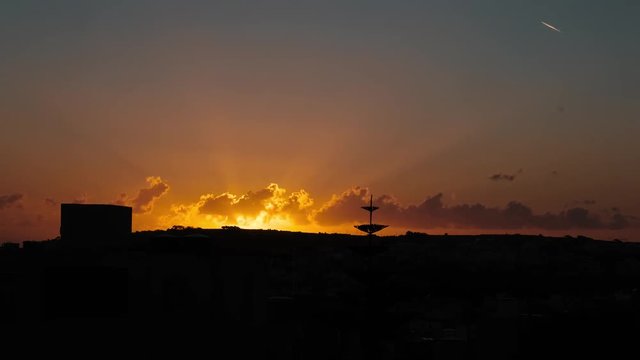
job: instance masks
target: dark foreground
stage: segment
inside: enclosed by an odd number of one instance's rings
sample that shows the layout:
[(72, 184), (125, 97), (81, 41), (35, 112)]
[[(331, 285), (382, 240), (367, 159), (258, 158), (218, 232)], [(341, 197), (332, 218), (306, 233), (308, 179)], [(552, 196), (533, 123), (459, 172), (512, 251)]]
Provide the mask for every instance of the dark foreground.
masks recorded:
[(0, 248), (0, 321), (3, 349), (29, 353), (127, 356), (136, 354), (184, 357), (279, 359), (530, 359), (553, 356), (615, 358), (633, 356), (640, 323), (640, 246), (634, 243), (604, 242), (581, 237), (550, 238), (535, 236), (431, 236), (413, 233), (396, 237), (363, 237), (270, 231), (181, 229), (164, 232), (136, 233), (129, 239), (28, 242), (20, 248), (7, 245)]

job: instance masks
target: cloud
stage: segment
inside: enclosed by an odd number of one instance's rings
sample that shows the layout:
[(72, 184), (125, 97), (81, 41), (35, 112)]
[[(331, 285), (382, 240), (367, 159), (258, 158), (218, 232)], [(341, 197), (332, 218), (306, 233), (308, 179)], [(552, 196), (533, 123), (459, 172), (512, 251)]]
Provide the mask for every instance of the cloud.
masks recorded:
[[(319, 227), (330, 228), (345, 227), (368, 222), (368, 214), (360, 208), (368, 203), (370, 192), (367, 188), (356, 186), (334, 195), (324, 203), (316, 204), (309, 193), (304, 190), (291, 192), (273, 183), (264, 188), (240, 194), (228, 192), (202, 194), (196, 202), (172, 205), (170, 214), (163, 216), (160, 223), (166, 226), (179, 225), (210, 227), (230, 225), (253, 228), (292, 228), (309, 226), (315, 230)], [(416, 204), (402, 204), (395, 197), (385, 194), (374, 198), (374, 205), (380, 208), (374, 215), (374, 221), (400, 229), (462, 229), (513, 230), (517, 229), (562, 230), (622, 229), (640, 226), (640, 220), (616, 210), (605, 214), (592, 212), (583, 205), (593, 205), (592, 201), (581, 202), (572, 207), (556, 212), (537, 213), (529, 205), (516, 201), (511, 201), (502, 206), (490, 206), (478, 203), (446, 205), (443, 193), (437, 193)]]
[(312, 212), (312, 206), (314, 205), (314, 201), (310, 194), (303, 189), (296, 192), (292, 192), (287, 198), (287, 200), (279, 211), (289, 214), (291, 220), (298, 224), (306, 224), (310, 223), (310, 219)]
[[(190, 205), (197, 207), (197, 213), (216, 217), (220, 220), (224, 219), (227, 223), (234, 224), (258, 221), (268, 225), (273, 219), (282, 220), (286, 217), (290, 221), (299, 224), (305, 224), (309, 222), (309, 214), (313, 201), (309, 193), (302, 189), (288, 194), (286, 189), (282, 188), (277, 184), (273, 183), (263, 189), (248, 192), (242, 195), (237, 195), (227, 192), (219, 194), (206, 194), (201, 196), (197, 204)], [(175, 210), (184, 212), (189, 206), (178, 206)]]
[(351, 222), (358, 218), (362, 218), (362, 210), (359, 208), (364, 205), (368, 193), (367, 189), (359, 187), (354, 187), (338, 195), (333, 195), (331, 199), (327, 202), (318, 210), (314, 214), (314, 220), (320, 225), (336, 225)]
[[(593, 206), (597, 204), (597, 200), (592, 200), (588, 199), (586, 200), (576, 200), (569, 202), (564, 205), (564, 208), (573, 207), (588, 207)], [(613, 211), (617, 211), (614, 208)]]
[(515, 175), (510, 175), (499, 173), (497, 174), (495, 174), (489, 177), (490, 180), (497, 181), (505, 180), (508, 181), (514, 181), (515, 179)]
[[(443, 201), (443, 194), (439, 193), (427, 198), (421, 204), (404, 206), (386, 194), (373, 200), (380, 209), (376, 214), (380, 222), (403, 228), (427, 229), (436, 228), (467, 229), (530, 229), (553, 230), (582, 229), (621, 229), (640, 224), (632, 217), (616, 212), (607, 218), (603, 218), (583, 207), (575, 207), (556, 213), (536, 214), (529, 206), (513, 200), (502, 207), (492, 207), (477, 203), (446, 206)], [(365, 215), (359, 207), (365, 204), (368, 190), (360, 188), (354, 188), (333, 197), (315, 213), (315, 221), (321, 225), (342, 225), (366, 221)]]
[(113, 201), (114, 206), (115, 205), (119, 205), (123, 206), (128, 205), (129, 201), (130, 201), (128, 198), (126, 193), (121, 193), (116, 200)]
[(160, 177), (149, 176), (146, 180), (149, 187), (139, 190), (137, 196), (131, 200), (127, 200), (126, 194), (120, 194), (120, 197), (114, 202), (122, 205), (129, 204), (133, 207), (133, 212), (138, 214), (147, 213), (151, 211), (156, 200), (158, 199), (168, 192), (170, 188), (168, 184)]
[(45, 205), (49, 206), (50, 207), (57, 207), (59, 204), (59, 202), (52, 198), (45, 198), (44, 201)]
[(85, 204), (88, 202), (88, 198), (87, 194), (84, 194), (79, 197), (73, 200), (72, 203), (75, 204)]
[(497, 173), (489, 177), (490, 180), (495, 181), (507, 181), (511, 182), (515, 180), (517, 176), (521, 174), (524, 170), (520, 169), (514, 174), (509, 174)]
[(19, 193), (13, 193), (15, 194), (4, 195), (0, 195), (0, 209), (3, 209), (11, 207), (21, 207), (22, 205), (22, 200), (24, 197), (24, 195)]
[(163, 218), (162, 222), (166, 223), (172, 221), (184, 224), (206, 224), (203, 226), (237, 225), (252, 227), (268, 227), (282, 225), (288, 226), (309, 224), (311, 209), (314, 202), (309, 193), (303, 189), (289, 193), (277, 184), (272, 183), (266, 187), (255, 191), (249, 191), (240, 195), (227, 192), (216, 194), (202, 194), (197, 202), (189, 204), (172, 204), (172, 215)]

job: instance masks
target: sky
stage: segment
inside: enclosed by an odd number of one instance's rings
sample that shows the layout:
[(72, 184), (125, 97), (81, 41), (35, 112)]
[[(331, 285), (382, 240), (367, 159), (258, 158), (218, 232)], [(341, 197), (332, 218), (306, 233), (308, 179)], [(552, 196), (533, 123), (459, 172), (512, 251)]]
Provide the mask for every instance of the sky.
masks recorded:
[(20, 1), (0, 1), (0, 242), (53, 238), (59, 234), (60, 203), (115, 203), (134, 207), (134, 230), (165, 229), (173, 225), (215, 227), (224, 225), (317, 232), (356, 232), (352, 225), (368, 221), (362, 207), (371, 193), (380, 207), (373, 220), (391, 226), (380, 234), (398, 234), (409, 230), (433, 233), (521, 233), (590, 236), (605, 239), (640, 240), (640, 66), (640, 2), (634, 0), (352, 1), (347, 0), (119, 1)]

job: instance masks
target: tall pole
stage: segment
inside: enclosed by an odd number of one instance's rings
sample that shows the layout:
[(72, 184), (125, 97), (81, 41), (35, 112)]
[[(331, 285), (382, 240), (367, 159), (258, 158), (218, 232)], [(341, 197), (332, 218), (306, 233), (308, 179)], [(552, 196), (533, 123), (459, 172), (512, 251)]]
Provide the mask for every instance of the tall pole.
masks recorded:
[(371, 194), (370, 201), (370, 205), (369, 209), (370, 215), (370, 225), (372, 225), (372, 217), (373, 211), (372, 200), (372, 196)]

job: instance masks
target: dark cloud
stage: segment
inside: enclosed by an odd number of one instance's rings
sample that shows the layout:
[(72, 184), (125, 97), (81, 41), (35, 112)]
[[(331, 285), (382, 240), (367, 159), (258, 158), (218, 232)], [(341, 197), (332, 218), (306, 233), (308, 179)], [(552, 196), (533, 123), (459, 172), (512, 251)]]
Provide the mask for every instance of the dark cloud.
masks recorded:
[(631, 217), (623, 215), (619, 213), (617, 213), (612, 216), (612, 220), (610, 224), (610, 228), (613, 229), (622, 229), (630, 227), (632, 221), (637, 220), (633, 217)]
[(57, 207), (59, 204), (59, 202), (54, 199), (50, 198), (45, 198), (44, 201), (45, 205), (52, 207)]
[(509, 174), (497, 173), (489, 177), (490, 180), (495, 181), (507, 181), (511, 182), (515, 180), (517, 176), (521, 174), (523, 171), (521, 168), (520, 170), (514, 174)]
[(597, 200), (577, 200), (566, 203), (563, 208), (576, 207), (580, 207), (584, 206), (586, 207), (593, 206), (597, 204)]
[(333, 225), (351, 222), (362, 217), (363, 213), (360, 207), (364, 205), (365, 199), (368, 193), (367, 189), (359, 187), (355, 187), (348, 190), (339, 195), (335, 195), (317, 211), (315, 212), (314, 217), (315, 221), (320, 225)]
[[(156, 200), (168, 192), (170, 188), (166, 182), (159, 177), (153, 177), (153, 176), (146, 179), (149, 187), (139, 190), (139, 191), (136, 197), (130, 200), (130, 204), (132, 205), (134, 213), (147, 213), (151, 211)], [(119, 201), (126, 203), (126, 194), (121, 194)]]
[(11, 207), (21, 207), (22, 200), (24, 196), (25, 195), (18, 193), (13, 193), (15, 194), (4, 195), (0, 195), (0, 209), (3, 209)]
[(279, 188), (277, 185), (273, 184), (266, 188), (256, 191), (257, 192), (250, 191), (243, 195), (235, 198), (235, 200), (230, 204), (233, 209), (233, 212), (240, 213), (244, 215), (253, 217), (258, 215), (263, 210), (266, 208), (265, 202), (272, 197), (278, 192)]
[(621, 229), (640, 226), (640, 218), (630, 215), (622, 214), (619, 209), (620, 208), (615, 207), (611, 209), (613, 213), (611, 216), (612, 222), (611, 220), (610, 227), (612, 229)]
[[(382, 196), (375, 199), (375, 204), (381, 208), (376, 214), (380, 223), (391, 224), (399, 227), (425, 229), (433, 228), (506, 229), (523, 229), (527, 228), (549, 230), (584, 229), (620, 229), (640, 224), (631, 217), (617, 212), (610, 216), (603, 218), (583, 207), (575, 207), (556, 213), (535, 214), (529, 206), (516, 201), (511, 201), (504, 207), (491, 207), (481, 204), (463, 204), (446, 206), (443, 201), (443, 194), (440, 193), (426, 199), (418, 205), (403, 206), (389, 196)], [(315, 213), (315, 221), (321, 225), (338, 225), (365, 221), (366, 214), (359, 208), (366, 202), (367, 189), (355, 188), (334, 197)]]
[(490, 180), (497, 181), (503, 181), (501, 180), (510, 181), (514, 181), (516, 176), (514, 175), (510, 175), (499, 173), (497, 174), (495, 174), (489, 177)]
[(200, 199), (204, 201), (199, 207), (199, 212), (202, 213), (216, 215), (226, 215), (230, 213), (233, 206), (233, 201), (235, 200), (235, 196), (231, 194), (227, 193), (216, 195), (205, 195)]

